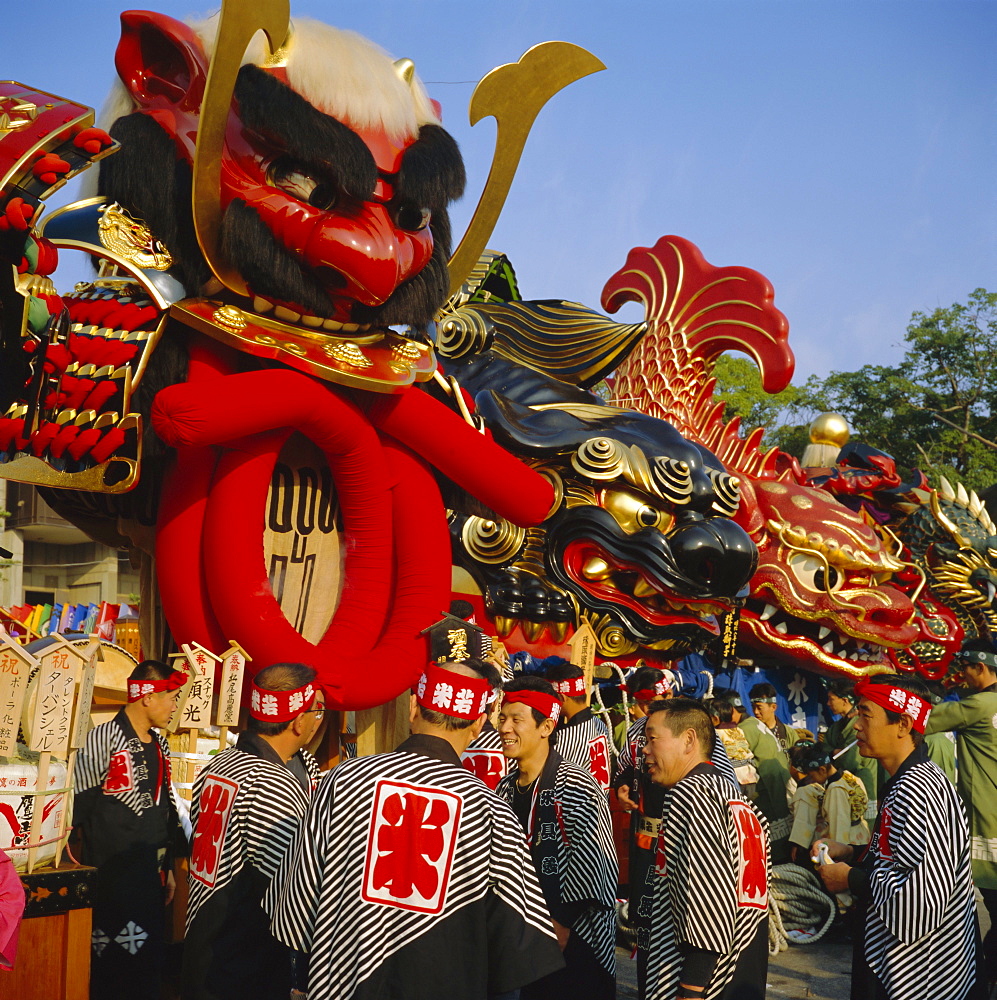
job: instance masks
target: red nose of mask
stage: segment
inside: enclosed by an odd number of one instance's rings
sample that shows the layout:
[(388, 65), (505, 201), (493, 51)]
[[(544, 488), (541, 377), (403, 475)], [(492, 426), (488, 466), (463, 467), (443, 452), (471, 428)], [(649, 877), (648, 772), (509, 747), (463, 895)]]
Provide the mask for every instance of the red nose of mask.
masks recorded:
[(428, 228), (415, 232), (406, 232), (395, 227), (386, 207), (382, 204), (367, 202), (357, 215), (341, 216), (331, 213), (315, 221), (302, 252), (303, 263), (312, 268), (333, 268), (346, 279), (346, 288), (336, 291), (368, 306), (382, 305), (401, 284), (422, 270), (430, 259), (433, 248), (432, 236)]

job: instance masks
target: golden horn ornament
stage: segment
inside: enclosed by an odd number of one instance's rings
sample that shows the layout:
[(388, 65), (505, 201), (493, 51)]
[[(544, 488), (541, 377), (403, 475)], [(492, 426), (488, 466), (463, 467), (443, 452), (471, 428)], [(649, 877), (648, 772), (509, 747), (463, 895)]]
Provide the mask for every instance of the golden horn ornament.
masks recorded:
[(215, 49), (210, 63), (200, 115), (193, 171), (192, 205), (195, 230), (199, 245), (215, 277), (230, 290), (240, 295), (248, 296), (248, 288), (242, 277), (222, 253), (220, 235), (222, 214), (220, 200), (221, 163), (225, 133), (237, 76), (245, 53), (256, 31), (264, 31), (272, 54), (277, 53), (287, 38), (290, 22), (289, 0), (255, 0), (251, 5), (243, 0), (222, 0)]
[(517, 62), (499, 66), (486, 75), (475, 88), (469, 106), (469, 119), (472, 126), (488, 116), (496, 118), (496, 147), (489, 175), (468, 229), (448, 264), (451, 294), (458, 290), (478, 260), (492, 234), (509, 191), (530, 131), (538, 114), (550, 98), (573, 82), (605, 68), (604, 64), (585, 49), (571, 43), (552, 41), (533, 46)]

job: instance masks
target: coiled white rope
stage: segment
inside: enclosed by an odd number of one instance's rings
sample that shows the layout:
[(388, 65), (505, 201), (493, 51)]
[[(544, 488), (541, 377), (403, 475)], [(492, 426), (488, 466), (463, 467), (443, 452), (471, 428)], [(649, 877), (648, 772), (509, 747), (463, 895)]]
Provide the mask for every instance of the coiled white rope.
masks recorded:
[(770, 897), (769, 952), (774, 955), (788, 947), (788, 943), (803, 944), (815, 943), (829, 930), (837, 914), (836, 900), (824, 891), (816, 876), (811, 872), (794, 864), (785, 864), (772, 867), (770, 883)]

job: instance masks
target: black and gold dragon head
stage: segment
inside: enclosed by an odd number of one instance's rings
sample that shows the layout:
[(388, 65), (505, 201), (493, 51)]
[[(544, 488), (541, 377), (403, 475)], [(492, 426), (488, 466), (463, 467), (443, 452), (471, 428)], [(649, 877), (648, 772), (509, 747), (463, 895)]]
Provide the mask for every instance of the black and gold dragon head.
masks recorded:
[(937, 490), (913, 489), (907, 501), (899, 505), (904, 516), (895, 529), (910, 551), (912, 559), (924, 571), (930, 591), (952, 611), (965, 632), (965, 639), (997, 636), (997, 529), (986, 508), (975, 492), (967, 492), (962, 483), (954, 487), (942, 476)]

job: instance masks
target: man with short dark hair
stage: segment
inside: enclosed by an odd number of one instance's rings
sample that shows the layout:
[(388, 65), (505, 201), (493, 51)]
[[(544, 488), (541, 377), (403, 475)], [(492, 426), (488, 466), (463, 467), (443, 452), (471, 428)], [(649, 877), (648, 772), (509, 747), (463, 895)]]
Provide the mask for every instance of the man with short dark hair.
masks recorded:
[(561, 708), (560, 698), (548, 680), (525, 674), (505, 684), (498, 729), (506, 756), (517, 762), (517, 770), (501, 782), (496, 791), (511, 805), (526, 834), (533, 862), (564, 955), (565, 967), (522, 989), (522, 1000), (612, 1000), (615, 996), (615, 902), (618, 868), (606, 795), (587, 769), (564, 759), (550, 743)]
[(716, 738), (706, 709), (692, 699), (678, 698), (654, 703), (647, 718), (644, 754), (651, 779), (666, 790), (654, 866), (648, 875), (649, 930), (642, 930), (638, 942), (644, 974), (643, 1000), (763, 1000), (767, 971), (768, 841), (765, 819), (708, 760)]
[(546, 677), (562, 700), (563, 710), (561, 719), (552, 737), (553, 745), (563, 759), (589, 770), (604, 792), (608, 792), (611, 785), (612, 767), (609, 730), (605, 722), (593, 714), (589, 702), (590, 695), (583, 670), (575, 664), (564, 661), (548, 666)]
[(520, 827), (512, 810), (461, 765), (460, 755), (482, 728), (493, 689), (476, 661), (428, 665), (410, 700), (411, 736), (394, 751), (343, 761), (319, 784), (296, 844), (286, 856), (265, 900), (275, 937), (308, 956), (308, 1000), (383, 1000), (394, 996), (413, 1000), (477, 1000), (509, 993), (561, 967), (563, 961)]
[(813, 846), (816, 861), (824, 844), (834, 863), (820, 865), (819, 872), (829, 892), (850, 891), (865, 907), (864, 927), (855, 934), (852, 997), (861, 1000), (961, 1000), (975, 996), (977, 930), (967, 822), (958, 795), (941, 770), (926, 757), (924, 731), (931, 709), (926, 688), (916, 676), (883, 674), (861, 680), (854, 689), (859, 698), (856, 731), (860, 753), (881, 763), (891, 777), (881, 795), (879, 814), (868, 849), (862, 853), (836, 841), (817, 841)]
[(169, 747), (165, 738), (153, 730), (167, 727), (186, 676), (160, 661), (146, 660), (137, 665), (127, 680), (127, 704), (113, 719), (91, 730), (78, 759), (75, 778), (74, 823), (82, 831), (83, 863), (97, 867), (99, 875), (93, 908), (91, 994), (97, 1000), (126, 1000), (158, 988), (165, 958), (166, 943), (164, 907), (174, 895), (173, 848), (181, 833), (171, 780)]
[[(663, 700), (671, 697), (671, 690), (662, 670), (645, 667), (638, 669), (626, 682), (638, 717), (628, 730), (626, 742), (619, 755), (617, 775), (614, 780), (618, 798), (624, 809), (631, 812), (631, 836), (629, 856), (629, 878), (628, 921), (639, 931), (645, 924), (640, 909), (660, 827), (664, 793), (662, 788), (651, 780), (646, 771), (644, 754), (646, 715)], [(735, 787), (739, 787), (738, 780), (720, 738), (716, 736), (710, 760)]]
[(235, 746), (220, 753), (200, 772), (194, 786), (191, 815), (193, 833), (190, 866), (190, 888), (182, 975), (184, 1000), (240, 1000), (251, 995), (258, 1000), (286, 1000), (292, 987), (292, 965), (289, 950), (273, 938), (260, 900), (296, 834), (319, 776), (318, 764), (305, 747), (314, 738), (324, 714), (324, 696), (312, 667), (296, 663), (273, 664), (257, 673), (252, 682), (248, 725)]
[(945, 701), (932, 707), (925, 735), (952, 732), (956, 734), (958, 758), (957, 788), (968, 815), (973, 880), (980, 892), (991, 918), (991, 927), (984, 942), (987, 977), (991, 985), (997, 978), (997, 653), (992, 642), (985, 639), (975, 639), (965, 642), (957, 658), (968, 692), (959, 701)]

